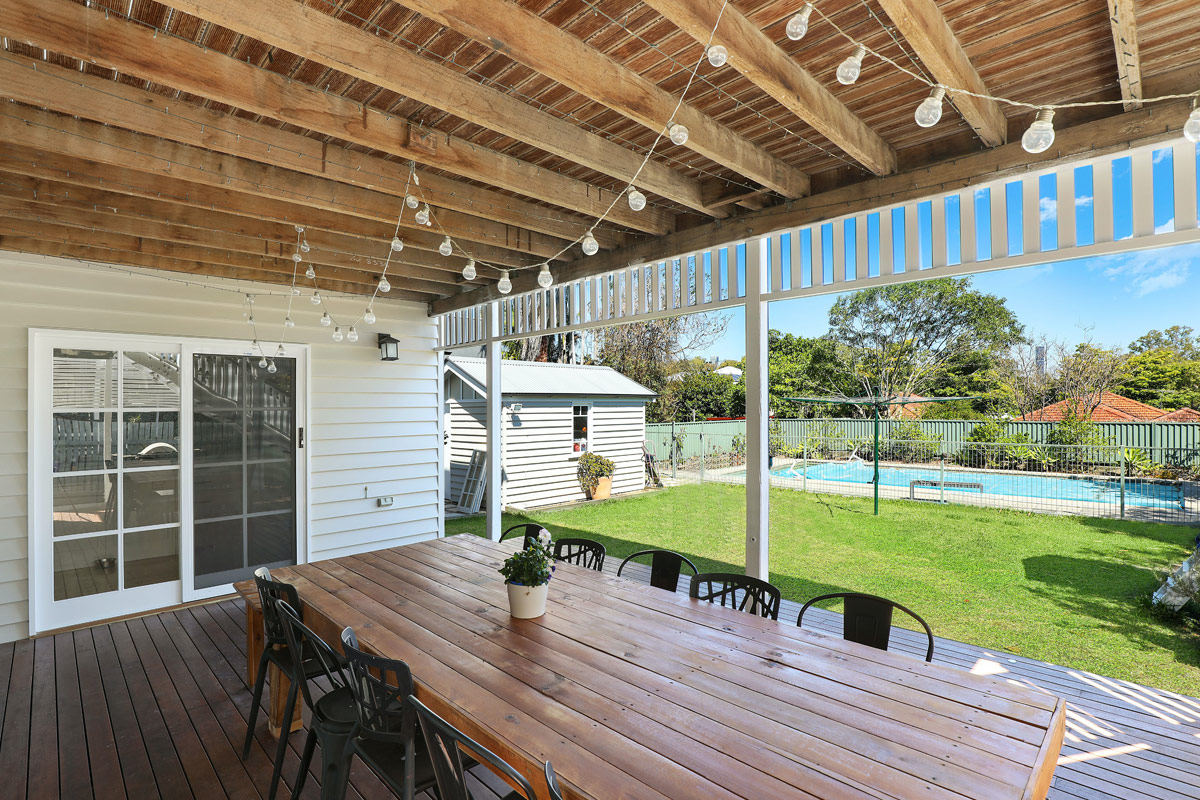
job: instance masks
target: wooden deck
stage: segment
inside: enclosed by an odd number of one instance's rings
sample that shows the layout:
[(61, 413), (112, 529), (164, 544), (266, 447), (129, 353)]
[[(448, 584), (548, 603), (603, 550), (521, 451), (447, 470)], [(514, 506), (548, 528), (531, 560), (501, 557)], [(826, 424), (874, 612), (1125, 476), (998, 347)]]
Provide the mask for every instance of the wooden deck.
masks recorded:
[[(0, 796), (7, 798), (253, 798), (266, 796), (274, 742), (266, 732), (265, 713), (260, 715), (256, 745), (245, 763), (238, 758), (251, 695), (244, 682), (245, 654), (244, 614), (240, 601), (229, 600), (0, 646)], [(1052, 800), (1162, 800), (1200, 797), (1196, 770), (1200, 760), (1200, 700), (939, 638), (935, 661), (998, 675), (1069, 699), (1067, 740), (1050, 794)], [(353, 776), (350, 797), (362, 800), (391, 796), (359, 763)], [(303, 736), (293, 733), (283, 779), (290, 784), (297, 767)], [(895, 648), (923, 655), (923, 646), (914, 634), (896, 629)], [(840, 616), (826, 611), (812, 617), (812, 627), (840, 634)], [(479, 800), (494, 799), (499, 783), (487, 773), (478, 776)], [(780, 619), (794, 621), (799, 606), (785, 600)], [(303, 796), (317, 798), (316, 774), (312, 774)]]

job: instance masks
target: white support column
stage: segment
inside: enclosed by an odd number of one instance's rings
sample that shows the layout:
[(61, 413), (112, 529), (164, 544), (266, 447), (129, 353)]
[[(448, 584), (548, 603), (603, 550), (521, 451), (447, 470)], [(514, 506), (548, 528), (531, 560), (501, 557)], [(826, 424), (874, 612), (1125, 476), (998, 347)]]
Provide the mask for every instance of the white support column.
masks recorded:
[(746, 387), (746, 423), (747, 459), (745, 483), (746, 489), (746, 575), (765, 580), (769, 579), (768, 550), (769, 524), (769, 505), (768, 434), (769, 420), (768, 397), (768, 351), (767, 344), (768, 322), (768, 304), (763, 298), (763, 291), (768, 285), (765, 239), (746, 242), (746, 292), (745, 315), (746, 371), (743, 377)]
[(490, 302), (487, 307), (487, 327), (491, 338), (486, 345), (486, 363), (485, 378), (486, 404), (486, 528), (490, 540), (499, 541), (502, 530), (502, 436), (503, 412), (501, 385), (501, 344), (499, 340), (499, 319), (497, 302)]

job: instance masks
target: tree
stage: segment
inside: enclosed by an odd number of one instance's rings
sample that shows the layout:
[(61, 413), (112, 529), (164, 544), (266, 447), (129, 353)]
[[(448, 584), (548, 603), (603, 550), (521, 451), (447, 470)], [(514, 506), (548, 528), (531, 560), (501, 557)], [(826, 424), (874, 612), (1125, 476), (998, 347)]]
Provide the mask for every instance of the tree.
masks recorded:
[(690, 370), (673, 377), (662, 391), (659, 400), (662, 416), (679, 421), (715, 417), (735, 417), (744, 415), (744, 393), (737, 393), (737, 382), (731, 376), (715, 373), (710, 367)]
[(998, 361), (996, 371), (1000, 390), (1009, 400), (1020, 416), (1028, 416), (1054, 401), (1055, 390), (1054, 382), (1047, 368), (1047, 359), (1051, 353), (1060, 351), (1062, 347), (1043, 337), (1034, 341), (1024, 341), (1012, 347)]
[(1055, 385), (1059, 396), (1066, 401), (1072, 413), (1082, 419), (1090, 419), (1091, 413), (1100, 405), (1104, 393), (1111, 391), (1121, 383), (1125, 372), (1126, 357), (1120, 349), (1106, 349), (1097, 347), (1090, 339), (1079, 343), (1072, 352), (1064, 345), (1058, 345)]
[(1190, 360), (1182, 357), (1173, 349), (1159, 348), (1138, 353), (1129, 357), (1125, 364), (1125, 376), (1116, 390), (1121, 394), (1151, 405), (1169, 410), (1200, 405), (1200, 360)]
[(578, 334), (573, 331), (506, 341), (502, 345), (502, 358), (510, 360), (561, 363), (574, 363), (578, 358), (577, 350)]
[(1176, 325), (1167, 328), (1163, 331), (1152, 330), (1130, 344), (1129, 349), (1132, 354), (1141, 354), (1156, 350), (1170, 350), (1184, 360), (1200, 360), (1200, 336), (1196, 336), (1193, 327)]
[(893, 398), (923, 391), (944, 372), (953, 359), (974, 350), (995, 353), (1020, 341), (1023, 329), (1002, 298), (970, 289), (970, 279), (941, 278), (855, 291), (838, 299), (829, 312), (830, 338), (837, 346), (843, 381), (834, 380), (833, 391), (845, 397), (851, 392)]

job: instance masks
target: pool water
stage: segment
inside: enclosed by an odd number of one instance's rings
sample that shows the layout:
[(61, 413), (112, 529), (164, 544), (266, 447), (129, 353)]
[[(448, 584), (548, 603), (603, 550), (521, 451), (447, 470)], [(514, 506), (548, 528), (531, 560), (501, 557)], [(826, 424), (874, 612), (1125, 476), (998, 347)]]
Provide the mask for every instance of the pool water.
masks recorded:
[[(983, 484), (983, 493), (1019, 497), (1120, 505), (1120, 482), (1115, 479), (1085, 477), (1064, 477), (1030, 474), (1016, 474), (977, 470), (946, 469), (945, 481)], [(771, 469), (772, 477), (797, 480), (803, 477), (814, 480), (867, 484), (872, 482), (873, 466), (871, 462), (855, 460), (848, 462), (836, 462), (813, 464), (804, 469), (800, 465)], [(1179, 485), (1139, 480), (1126, 480), (1125, 501), (1127, 506), (1163, 508), (1183, 508), (1183, 492)], [(908, 488), (912, 480), (939, 481), (942, 474), (938, 468), (880, 466), (880, 485)], [(945, 491), (979, 494), (976, 488), (952, 488), (948, 486)], [(938, 491), (940, 487), (919, 487), (920, 496), (928, 496), (929, 491)]]

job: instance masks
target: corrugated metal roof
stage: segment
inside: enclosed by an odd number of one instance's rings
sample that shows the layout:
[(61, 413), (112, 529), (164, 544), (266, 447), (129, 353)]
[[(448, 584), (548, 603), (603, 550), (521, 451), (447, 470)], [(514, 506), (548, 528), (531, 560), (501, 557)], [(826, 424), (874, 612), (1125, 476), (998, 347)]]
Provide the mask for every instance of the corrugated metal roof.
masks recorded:
[[(583, 398), (602, 396), (629, 396), (650, 398), (656, 396), (654, 392), (609, 367), (505, 360), (501, 369), (502, 394), (506, 396), (527, 395), (563, 395)], [(486, 359), (455, 357), (447, 357), (447, 366), (482, 394), (485, 381)]]

